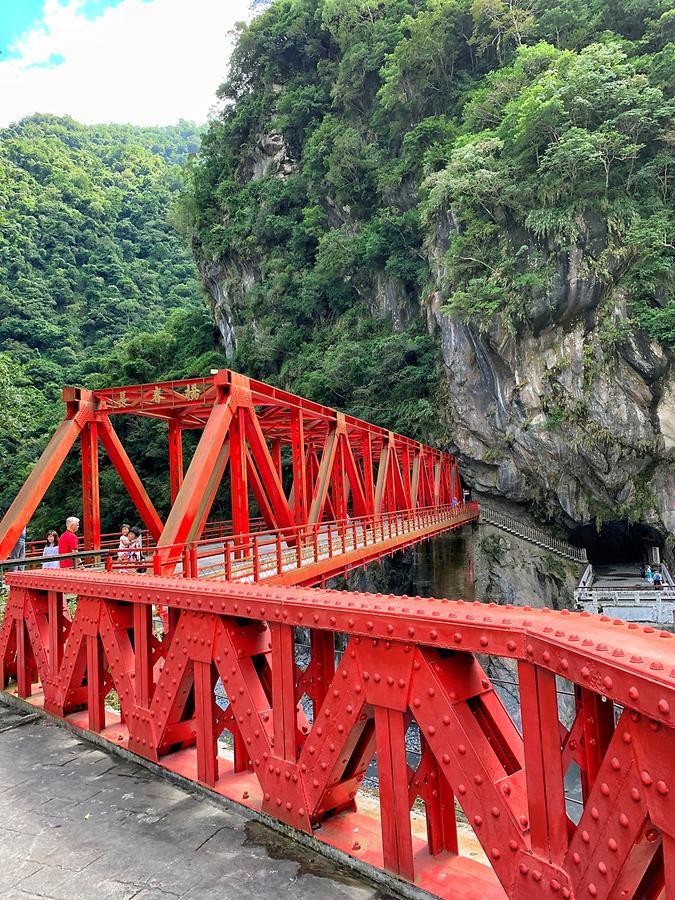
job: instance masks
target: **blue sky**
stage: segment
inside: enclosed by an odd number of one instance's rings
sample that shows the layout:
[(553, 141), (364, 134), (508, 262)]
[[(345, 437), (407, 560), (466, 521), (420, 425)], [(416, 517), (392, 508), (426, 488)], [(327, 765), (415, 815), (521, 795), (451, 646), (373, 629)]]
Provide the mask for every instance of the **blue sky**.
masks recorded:
[[(44, 0), (4, 0), (0, 6), (0, 50), (3, 57), (18, 56), (17, 52), (10, 49), (13, 43), (32, 28), (39, 25), (43, 18)], [(82, 5), (81, 13), (84, 17), (91, 20), (102, 14), (106, 8), (117, 6), (123, 0), (88, 0)], [(65, 7), (68, 3), (60, 1)]]
[(0, 127), (36, 112), (67, 115), (86, 123), (115, 121), (149, 125), (170, 124), (182, 118), (204, 122), (215, 101), (215, 91), (226, 75), (231, 45), (230, 31), (237, 21), (250, 19), (250, 0), (0, 0)]
[(43, 0), (6, 0), (0, 7), (0, 50), (4, 58), (10, 54), (10, 45), (20, 37), (22, 33), (26, 32), (40, 20), (43, 6)]

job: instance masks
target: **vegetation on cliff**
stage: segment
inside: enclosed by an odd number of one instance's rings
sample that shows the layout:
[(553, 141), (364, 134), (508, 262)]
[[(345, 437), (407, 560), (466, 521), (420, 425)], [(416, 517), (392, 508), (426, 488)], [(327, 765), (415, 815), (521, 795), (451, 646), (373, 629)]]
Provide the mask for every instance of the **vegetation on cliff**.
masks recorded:
[[(375, 320), (377, 286), (384, 284), (415, 307), (438, 285), (429, 263), (439, 234), (447, 234), (448, 250), (435, 262), (445, 309), (484, 330), (499, 315), (514, 330), (548, 299), (556, 261), (576, 247), (583, 248), (584, 272), (598, 280), (608, 312), (607, 340), (619, 342), (631, 328), (672, 347), (675, 342), (673, 98), (675, 94), (675, 15), (668, 0), (279, 0), (239, 34), (229, 78), (219, 89), (226, 106), (204, 136), (201, 154), (189, 166), (189, 188), (183, 196), (183, 218), (200, 261), (219, 265), (227, 288), (228, 272), (253, 271), (252, 285), (234, 293), (230, 311), (237, 340), (234, 367), (281, 382), (318, 398), (351, 409), (354, 386), (379, 372), (383, 330)], [(427, 437), (436, 423), (429, 392), (434, 343), (417, 323), (390, 335), (390, 356), (406, 374), (405, 392), (389, 378), (370, 417)], [(612, 297), (628, 297), (630, 321), (611, 321)], [(345, 359), (369, 359), (376, 372), (334, 363), (346, 337)], [(271, 134), (284, 143), (276, 158), (264, 160), (264, 142)]]

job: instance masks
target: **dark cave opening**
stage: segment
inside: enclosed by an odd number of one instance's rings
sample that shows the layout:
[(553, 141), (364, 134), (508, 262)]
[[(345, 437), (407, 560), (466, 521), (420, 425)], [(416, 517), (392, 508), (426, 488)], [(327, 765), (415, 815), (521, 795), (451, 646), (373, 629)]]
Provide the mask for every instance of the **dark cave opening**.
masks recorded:
[(623, 521), (604, 522), (599, 530), (594, 522), (571, 530), (569, 540), (572, 545), (586, 548), (589, 561), (592, 565), (639, 564), (643, 562), (655, 562), (652, 548), (658, 548), (661, 558), (663, 554), (664, 540), (658, 530), (646, 524)]

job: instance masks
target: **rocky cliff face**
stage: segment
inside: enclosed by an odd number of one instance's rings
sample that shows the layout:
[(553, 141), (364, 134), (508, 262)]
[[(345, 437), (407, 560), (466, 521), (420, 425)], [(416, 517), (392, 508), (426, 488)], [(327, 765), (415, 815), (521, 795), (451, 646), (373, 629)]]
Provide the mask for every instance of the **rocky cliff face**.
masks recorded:
[[(635, 336), (625, 326), (628, 316), (625, 298), (593, 275), (584, 243), (559, 256), (550, 289), (516, 330), (497, 319), (487, 333), (443, 313), (444, 258), (454, 225), (450, 209), (438, 223), (426, 249), (436, 288), (427, 298), (410, 297), (397, 280), (381, 271), (370, 274), (370, 290), (363, 291), (375, 312), (390, 319), (394, 328), (404, 327), (415, 316), (425, 316), (430, 329), (438, 335), (444, 366), (442, 413), (466, 479), (482, 494), (498, 497), (512, 504), (511, 513), (534, 508), (539, 518), (569, 528), (600, 521), (633, 520), (652, 526), (665, 537), (675, 531), (675, 373), (671, 359), (662, 346)], [(202, 262), (201, 272), (228, 357), (236, 347), (237, 321), (244, 297), (260, 277), (255, 265), (233, 258)], [(246, 173), (251, 179), (266, 176), (284, 178), (296, 169), (280, 134), (261, 135)], [(530, 590), (540, 589), (538, 572), (548, 567), (543, 559), (527, 581)], [(350, 213), (329, 203), (329, 214), (342, 225)], [(554, 587), (549, 603), (568, 595), (567, 585)], [(510, 548), (502, 548), (506, 560)]]
[[(539, 511), (569, 527), (595, 520), (634, 519), (655, 526), (663, 532), (675, 532), (675, 375), (670, 357), (659, 344), (634, 336), (626, 326), (628, 315), (625, 299), (619, 291), (610, 291), (592, 275), (583, 246), (559, 257), (550, 291), (516, 332), (497, 319), (486, 333), (444, 314), (441, 287), (428, 298), (427, 315), (430, 327), (438, 331), (445, 366), (447, 409), (452, 437), (467, 472), (478, 490), (518, 503), (535, 501)], [(438, 285), (444, 284), (443, 260), (450, 230), (439, 228), (430, 249), (430, 262)]]

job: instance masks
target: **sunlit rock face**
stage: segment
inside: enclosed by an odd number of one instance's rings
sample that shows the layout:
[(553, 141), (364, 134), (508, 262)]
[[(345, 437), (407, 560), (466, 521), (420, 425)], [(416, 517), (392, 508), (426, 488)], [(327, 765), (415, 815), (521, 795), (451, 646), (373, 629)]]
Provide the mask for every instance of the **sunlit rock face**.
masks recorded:
[(655, 526), (664, 538), (675, 529), (675, 375), (672, 360), (664, 347), (623, 329), (622, 339), (607, 343), (607, 322), (620, 328), (629, 318), (626, 299), (618, 290), (611, 292), (591, 274), (583, 243), (560, 255), (549, 290), (515, 328), (498, 317), (485, 332), (444, 312), (444, 259), (453, 227), (451, 212), (439, 224), (428, 253), (438, 288), (426, 301), (428, 323), (439, 335), (445, 370), (444, 393), (449, 430), (468, 477), (480, 492), (536, 509), (545, 517), (569, 528), (594, 521), (627, 520)]

